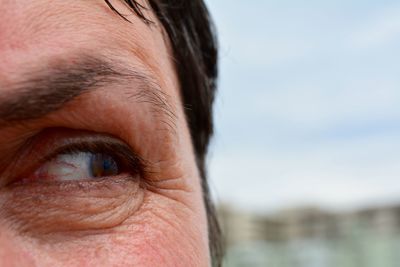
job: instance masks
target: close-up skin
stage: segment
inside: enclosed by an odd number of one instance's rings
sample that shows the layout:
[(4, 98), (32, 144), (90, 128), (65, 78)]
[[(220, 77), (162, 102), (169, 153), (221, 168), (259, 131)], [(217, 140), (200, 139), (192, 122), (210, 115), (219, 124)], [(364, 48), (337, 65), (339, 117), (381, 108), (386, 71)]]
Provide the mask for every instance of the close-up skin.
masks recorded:
[(0, 266), (219, 266), (221, 253), (218, 225), (209, 195), (206, 177), (205, 158), (212, 131), (212, 109), (217, 73), (217, 54), (214, 34), (207, 10), (202, 1), (127, 1), (81, 0), (77, 1), (15, 0), (0, 0)]

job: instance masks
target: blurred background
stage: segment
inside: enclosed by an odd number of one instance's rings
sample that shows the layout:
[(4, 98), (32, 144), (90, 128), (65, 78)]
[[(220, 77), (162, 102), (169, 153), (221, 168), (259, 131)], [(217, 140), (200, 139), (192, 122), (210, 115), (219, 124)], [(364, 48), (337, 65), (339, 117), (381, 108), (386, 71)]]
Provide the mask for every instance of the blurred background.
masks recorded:
[(220, 86), (215, 110), (216, 132), (209, 159), (209, 173), (211, 186), (225, 233), (227, 248), (225, 266), (322, 267), (383, 267), (400, 266), (400, 23), (400, 2), (392, 0), (340, 0), (328, 1), (262, 0), (246, 1), (206, 0), (217, 26), (220, 43)]

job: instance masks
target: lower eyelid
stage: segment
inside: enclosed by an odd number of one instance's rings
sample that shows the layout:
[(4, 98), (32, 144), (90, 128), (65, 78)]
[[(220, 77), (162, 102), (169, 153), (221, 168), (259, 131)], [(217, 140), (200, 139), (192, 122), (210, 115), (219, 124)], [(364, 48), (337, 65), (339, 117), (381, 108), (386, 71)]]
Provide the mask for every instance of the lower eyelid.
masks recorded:
[(106, 228), (114, 227), (122, 223), (140, 208), (143, 201), (144, 189), (141, 187), (139, 179), (136, 180), (131, 177), (121, 177), (114, 179), (105, 179), (101, 181), (76, 183), (61, 183), (57, 185), (53, 185), (44, 186), (38, 183), (27, 186), (18, 186), (7, 192), (1, 192), (0, 207), (4, 215), (5, 220), (17, 231), (40, 238), (49, 234), (77, 231), (100, 230)]

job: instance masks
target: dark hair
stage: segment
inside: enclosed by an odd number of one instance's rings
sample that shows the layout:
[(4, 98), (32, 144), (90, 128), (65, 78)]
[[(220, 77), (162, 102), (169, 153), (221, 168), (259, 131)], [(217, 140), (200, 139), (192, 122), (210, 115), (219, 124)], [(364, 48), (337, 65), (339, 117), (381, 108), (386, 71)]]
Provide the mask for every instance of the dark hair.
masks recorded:
[[(210, 194), (206, 176), (206, 158), (209, 142), (213, 132), (213, 105), (216, 88), (216, 83), (218, 72), (218, 52), (214, 26), (203, 0), (148, 0), (150, 7), (164, 27), (172, 45), (175, 67), (178, 75), (186, 119), (188, 123), (196, 156), (197, 165), (201, 174), (203, 195), (208, 218), (209, 240), (210, 249), (213, 265), (220, 267), (223, 253), (220, 230), (214, 206), (210, 198)], [(134, 0), (123, 0), (145, 23), (152, 25), (151, 21), (143, 15), (144, 6)], [(109, 2), (105, 0), (109, 7), (125, 19)]]

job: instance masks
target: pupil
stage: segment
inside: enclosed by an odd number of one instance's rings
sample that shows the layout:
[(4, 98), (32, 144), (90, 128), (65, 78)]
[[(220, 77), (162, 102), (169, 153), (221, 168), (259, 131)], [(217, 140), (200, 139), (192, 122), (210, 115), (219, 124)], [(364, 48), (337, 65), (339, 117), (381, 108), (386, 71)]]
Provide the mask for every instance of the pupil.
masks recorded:
[(97, 153), (99, 154), (93, 154), (90, 160), (90, 167), (91, 173), (93, 177), (100, 177), (117, 175), (118, 173), (118, 165), (116, 161), (110, 156), (105, 154)]
[(104, 170), (106, 170), (110, 169), (111, 165), (111, 162), (108, 160), (104, 160), (103, 166)]

